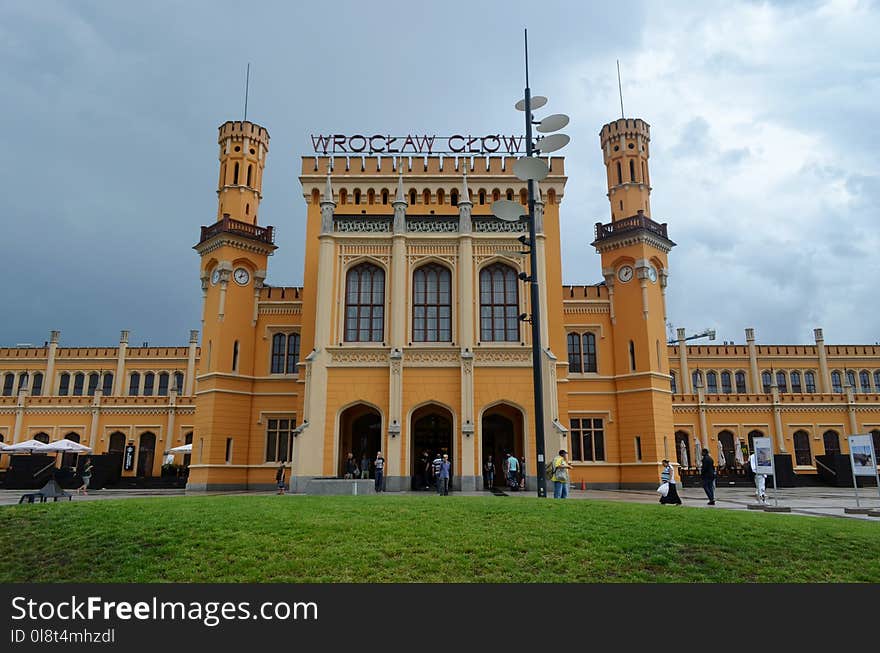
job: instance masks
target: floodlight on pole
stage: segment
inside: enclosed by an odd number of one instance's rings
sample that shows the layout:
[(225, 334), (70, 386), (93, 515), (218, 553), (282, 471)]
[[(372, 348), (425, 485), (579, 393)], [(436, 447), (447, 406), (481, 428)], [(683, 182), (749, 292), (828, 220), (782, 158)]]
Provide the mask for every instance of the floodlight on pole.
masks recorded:
[[(569, 122), (568, 115), (555, 114), (536, 122), (531, 111), (547, 105), (548, 99), (543, 96), (531, 96), (529, 83), (527, 30), (524, 31), (525, 77), (524, 97), (515, 104), (515, 109), (525, 112), (525, 131), (526, 155), (517, 159), (513, 167), (515, 177), (527, 182), (528, 194), (528, 220), (529, 236), (519, 238), (530, 258), (530, 273), (521, 272), (520, 278), (530, 286), (530, 314), (519, 315), (520, 321), (531, 323), (535, 427), (535, 444), (537, 495), (540, 499), (546, 496), (543, 389), (539, 291), (535, 217), (536, 183), (548, 177), (550, 170), (547, 160), (535, 156), (559, 150), (569, 142), (570, 138), (564, 134), (555, 134), (533, 141), (532, 127), (542, 134), (550, 134), (566, 126)], [(521, 220), (523, 208), (520, 204), (509, 200), (498, 200), (491, 205), (493, 215), (505, 221), (515, 222)]]

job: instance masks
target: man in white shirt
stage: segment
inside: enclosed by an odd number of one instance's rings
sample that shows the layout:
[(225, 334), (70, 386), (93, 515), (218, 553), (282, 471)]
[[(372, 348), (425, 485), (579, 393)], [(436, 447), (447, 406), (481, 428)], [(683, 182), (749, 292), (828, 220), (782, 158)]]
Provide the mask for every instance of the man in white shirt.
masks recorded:
[(756, 493), (758, 500), (762, 503), (766, 503), (766, 475), (757, 473), (756, 471), (757, 467), (757, 463), (756, 454), (753, 452), (749, 457), (749, 464), (751, 469), (754, 474), (754, 478), (756, 487)]

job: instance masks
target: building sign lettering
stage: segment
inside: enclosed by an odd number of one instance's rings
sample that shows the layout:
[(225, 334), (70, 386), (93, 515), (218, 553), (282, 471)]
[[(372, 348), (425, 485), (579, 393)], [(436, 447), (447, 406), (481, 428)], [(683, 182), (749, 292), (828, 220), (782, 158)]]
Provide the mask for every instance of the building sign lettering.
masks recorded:
[(321, 155), (334, 154), (427, 155), (436, 154), (481, 155), (515, 155), (525, 152), (525, 136), (494, 134), (478, 136), (457, 134), (449, 136), (425, 135), (416, 135), (396, 136), (379, 134), (367, 135), (360, 134), (350, 135), (337, 134), (325, 135), (313, 135), (311, 139), (314, 152)]

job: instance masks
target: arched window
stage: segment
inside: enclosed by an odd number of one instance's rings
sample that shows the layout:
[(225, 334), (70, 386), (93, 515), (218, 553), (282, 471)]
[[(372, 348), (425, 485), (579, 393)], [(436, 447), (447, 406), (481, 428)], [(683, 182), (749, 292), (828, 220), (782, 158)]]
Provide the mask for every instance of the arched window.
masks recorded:
[(285, 367), (286, 339), (285, 334), (274, 334), (272, 341), (271, 368), (271, 374), (277, 374), (284, 373)]
[(240, 349), (239, 341), (235, 340), (233, 344), (232, 361), (232, 372), (238, 372), (239, 353)]
[(636, 371), (636, 363), (635, 348), (634, 341), (630, 340), (629, 343), (629, 350), (630, 366), (632, 372)]
[(713, 394), (718, 394), (718, 389), (717, 374), (713, 371), (709, 371), (706, 376), (707, 382), (707, 392)]
[(252, 178), (252, 168), (253, 168), (252, 164), (249, 164), (247, 170), (246, 184), (249, 188), (251, 186)]
[(520, 192), (520, 203), (524, 205), (527, 205), (528, 201), (528, 193), (526, 189), (522, 189)]
[(287, 340), (286, 365), (286, 373), (291, 374), (297, 374), (297, 367), (300, 355), (300, 333), (293, 333), (288, 335)]
[(238, 186), (239, 180), (239, 164), (237, 161), (234, 166), (233, 184)]
[(870, 375), (866, 370), (862, 370), (859, 374), (859, 388), (861, 393), (868, 393), (871, 391), (870, 384)]
[(747, 390), (746, 385), (746, 377), (744, 371), (739, 371), (735, 373), (735, 378), (736, 392), (741, 394), (745, 394)]
[(594, 333), (588, 332), (583, 335), (583, 340), (584, 362), (583, 366), (584, 372), (588, 372), (593, 373), (597, 372), (597, 363), (596, 338)]
[(73, 396), (82, 396), (84, 391), (85, 379), (85, 375), (82, 373), (76, 373), (74, 377)]
[(94, 396), (96, 392), (100, 379), (100, 375), (96, 372), (94, 372), (89, 374), (87, 394), (90, 396)]
[(153, 395), (155, 379), (155, 374), (152, 372), (148, 372), (144, 376), (143, 396), (151, 396)]
[(493, 189), (492, 194), (492, 201), (495, 202), (499, 201), (501, 198), (500, 190), (496, 188), (497, 189)]
[(178, 371), (174, 373), (174, 388), (178, 394), (183, 394), (184, 390), (184, 373)]
[(498, 341), (519, 341), (519, 305), (517, 275), (515, 269), (500, 263), (495, 263), (482, 269), (480, 273), (480, 339), (487, 342)]
[(388, 200), (389, 194), (387, 189), (383, 189), (381, 192), (381, 197), (383, 206), (388, 204)]
[(833, 371), (831, 375), (832, 387), (832, 391), (835, 393), (843, 393), (841, 375), (839, 371)]
[(506, 192), (506, 199), (510, 201), (513, 201), (514, 195), (514, 193), (512, 189), (508, 189)]
[(856, 387), (856, 377), (855, 372), (851, 370), (847, 370), (846, 373), (847, 385), (855, 391)]
[(437, 204), (439, 205), (443, 205), (445, 200), (445, 191), (442, 189), (438, 189), (437, 194)]
[(878, 370), (873, 373), (874, 386), (874, 390), (876, 393), (880, 393), (880, 370)]
[(636, 181), (635, 176), (635, 171), (634, 160), (630, 159), (629, 163), (630, 173), (630, 178), (631, 182), (635, 182)]
[(617, 175), (617, 181), (618, 185), (622, 184), (623, 183), (622, 178), (622, 170), (620, 162), (618, 161), (616, 165)]
[(677, 394), (677, 389), (676, 374), (675, 372), (671, 372), (670, 377), (670, 383), (671, 391), (673, 394)]
[(60, 375), (59, 396), (67, 396), (69, 392), (70, 374), (65, 372)]
[(409, 205), (412, 206), (416, 204), (416, 202), (417, 194), (415, 189), (411, 189), (409, 192)]
[(450, 194), (450, 202), (452, 206), (457, 206), (459, 201), (459, 194), (457, 190), (453, 189)]
[(29, 372), (21, 372), (19, 375), (19, 379), (18, 383), (17, 392), (21, 392), (23, 390), (29, 390)]
[(808, 466), (812, 465), (812, 457), (810, 448), (809, 435), (806, 431), (799, 430), (795, 432), (793, 438), (794, 442), (795, 460), (795, 464), (799, 466)]
[(451, 342), (451, 275), (449, 269), (434, 263), (419, 267), (413, 274), (413, 310), (412, 339), (416, 342)]
[(763, 393), (768, 394), (771, 392), (772, 378), (770, 371), (765, 371), (761, 373)]
[(802, 393), (801, 374), (797, 371), (792, 371), (790, 375), (791, 381), (791, 389), (792, 393)]
[(823, 435), (823, 441), (825, 453), (827, 455), (841, 454), (839, 435), (835, 430), (828, 430)]
[(375, 193), (374, 189), (370, 188), (367, 193), (368, 203), (368, 205), (373, 205), (375, 201)]
[(113, 383), (114, 377), (112, 373), (108, 372), (103, 375), (102, 384), (102, 394), (105, 396), (111, 396), (113, 389)]
[(581, 336), (577, 333), (569, 333), (567, 336), (567, 345), (569, 365), (569, 373), (578, 373), (582, 372)]
[[(78, 454), (70, 452), (62, 453), (61, 466), (62, 468), (66, 467), (68, 468), (77, 466), (76, 465)], [(65, 435), (63, 439), (69, 440), (76, 443), (80, 443), (80, 437), (77, 433), (71, 432)]]
[(777, 371), (776, 376), (778, 391), (781, 393), (786, 393), (788, 392), (786, 375), (784, 371)]
[(130, 376), (129, 393), (128, 391), (129, 396), (136, 396), (139, 394), (140, 380), (140, 374), (134, 371)]
[(168, 372), (163, 372), (159, 374), (159, 381), (158, 386), (157, 395), (162, 396), (166, 396), (168, 395), (170, 376)]
[(484, 205), (485, 204), (486, 196), (486, 191), (482, 189), (481, 188), (478, 195), (479, 199), (479, 203), (480, 205)]
[(721, 374), (721, 385), (723, 394), (728, 394), (732, 393), (731, 376), (730, 372), (724, 370)]
[(384, 270), (370, 263), (363, 263), (349, 270), (346, 279), (346, 293), (345, 340), (349, 342), (382, 342), (384, 333), (384, 315), (385, 301), (384, 297), (385, 275)]
[(34, 374), (32, 392), (32, 396), (41, 396), (42, 392), (43, 378), (44, 378), (42, 372), (38, 372)]
[(869, 432), (872, 436), (875, 455), (876, 457), (880, 451), (880, 429), (875, 429)]
[(424, 206), (425, 205), (429, 205), (431, 201), (430, 199), (431, 197), (431, 193), (429, 189), (424, 189), (423, 192), (422, 196)]
[(806, 392), (809, 393), (816, 393), (815, 375), (813, 371), (808, 371), (804, 373)]
[(354, 192), (354, 204), (356, 205), (360, 205), (361, 201), (361, 192), (359, 189), (355, 189)]
[(759, 437), (757, 438), (764, 437), (763, 431), (758, 430), (753, 430), (748, 433), (748, 444), (750, 453), (754, 453), (754, 438)]
[(703, 386), (703, 382), (702, 373), (699, 369), (692, 372), (692, 384), (693, 392), (697, 394), (697, 388)]
[(36, 434), (33, 439), (38, 441), (44, 444), (48, 444), (50, 440), (49, 435), (44, 432), (39, 432), (41, 433)]

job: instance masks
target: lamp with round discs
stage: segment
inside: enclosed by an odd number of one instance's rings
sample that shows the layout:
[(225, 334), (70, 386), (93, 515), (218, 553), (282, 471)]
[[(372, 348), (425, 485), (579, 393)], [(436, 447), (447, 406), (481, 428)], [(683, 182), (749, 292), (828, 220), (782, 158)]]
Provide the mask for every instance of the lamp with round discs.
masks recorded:
[(569, 123), (569, 117), (564, 114), (554, 114), (541, 120), (539, 124), (536, 127), (536, 131), (543, 133), (551, 133), (563, 128)]
[(559, 150), (569, 143), (570, 139), (568, 135), (559, 133), (561, 134), (554, 134), (542, 138), (537, 141), (536, 147), (542, 154)]
[(504, 199), (495, 201), (491, 206), (493, 214), (500, 219), (509, 222), (518, 222), (525, 214), (523, 205), (518, 202)]
[(547, 163), (544, 159), (525, 156), (517, 159), (513, 166), (513, 171), (517, 178), (523, 181), (540, 181), (546, 178), (549, 173), (549, 167)]
[[(530, 106), (531, 110), (537, 109), (542, 107), (547, 104), (548, 98), (541, 96), (535, 96), (530, 98)], [(515, 108), (520, 111), (525, 111), (526, 107), (527, 99), (521, 99), (515, 104)]]

